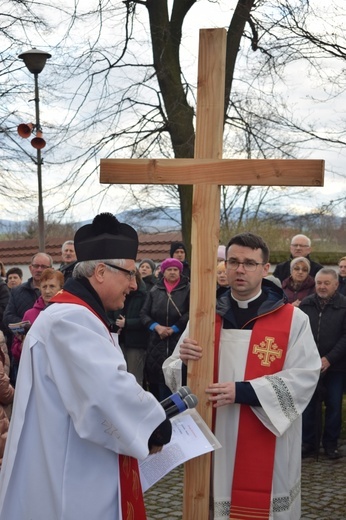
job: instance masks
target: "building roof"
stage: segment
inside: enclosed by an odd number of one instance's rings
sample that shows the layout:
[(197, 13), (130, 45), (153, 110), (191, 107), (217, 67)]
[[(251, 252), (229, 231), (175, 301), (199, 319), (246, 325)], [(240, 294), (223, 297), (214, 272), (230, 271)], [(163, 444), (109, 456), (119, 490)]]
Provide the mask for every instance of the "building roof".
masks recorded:
[[(165, 258), (169, 257), (170, 245), (172, 242), (181, 240), (181, 232), (166, 232), (168, 233), (145, 234), (139, 234), (139, 248), (137, 258), (138, 262), (145, 258), (149, 258), (158, 263), (162, 262)], [(38, 239), (19, 239), (17, 240), (6, 240), (0, 241), (0, 260), (7, 266), (16, 266), (29, 265), (32, 257), (39, 250), (38, 243)], [(46, 253), (52, 256), (54, 263), (60, 263), (61, 259), (61, 248), (63, 243), (72, 237), (54, 237), (46, 239)]]
[(171, 243), (176, 241), (180, 241), (182, 238), (181, 232), (166, 232), (168, 233), (146, 234), (139, 234), (139, 247), (137, 257), (137, 261), (141, 261), (145, 258), (151, 258), (155, 263), (160, 263), (164, 260), (170, 256), (170, 247)]

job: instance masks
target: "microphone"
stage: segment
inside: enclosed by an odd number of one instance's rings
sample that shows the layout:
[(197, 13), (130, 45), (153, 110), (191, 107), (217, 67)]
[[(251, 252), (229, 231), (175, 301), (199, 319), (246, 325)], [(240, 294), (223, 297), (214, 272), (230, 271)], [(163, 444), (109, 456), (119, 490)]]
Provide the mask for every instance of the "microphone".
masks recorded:
[(187, 386), (183, 386), (178, 389), (177, 392), (160, 402), (161, 405), (165, 410), (171, 406), (181, 402), (186, 396), (192, 393), (189, 387)]
[(182, 399), (180, 403), (176, 404), (174, 404), (166, 409), (165, 412), (166, 412), (166, 416), (168, 419), (172, 418), (180, 413), (181, 413), (187, 409), (190, 409), (196, 407), (198, 403), (198, 399), (196, 395), (192, 394), (188, 394), (187, 396)]

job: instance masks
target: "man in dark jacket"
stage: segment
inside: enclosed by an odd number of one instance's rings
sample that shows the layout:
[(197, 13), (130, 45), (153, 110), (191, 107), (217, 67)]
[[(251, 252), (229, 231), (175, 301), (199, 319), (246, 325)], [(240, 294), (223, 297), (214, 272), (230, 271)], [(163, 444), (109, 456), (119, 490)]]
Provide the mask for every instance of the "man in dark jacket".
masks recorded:
[(186, 248), (183, 242), (172, 242), (170, 248), (170, 257), (173, 258), (178, 259), (183, 265), (183, 269), (182, 273), (189, 281), (191, 275), (190, 271), (190, 267), (187, 260), (187, 253)]
[(65, 281), (72, 276), (73, 270), (77, 262), (77, 260), (74, 245), (74, 240), (66, 240), (62, 246), (62, 262), (59, 268), (59, 270), (63, 273)]
[(311, 240), (305, 235), (300, 234), (293, 237), (291, 241), (290, 248), (290, 259), (277, 265), (273, 273), (276, 278), (280, 279), (281, 282), (290, 276), (290, 263), (293, 258), (301, 257), (305, 257), (309, 260), (310, 264), (310, 276), (315, 277), (316, 273), (324, 266), (312, 260), (309, 255), (311, 252)]
[(33, 256), (29, 269), (32, 276), (28, 280), (28, 281), (11, 290), (9, 300), (4, 313), (3, 320), (4, 324), (7, 326), (11, 323), (20, 322), (25, 312), (32, 307), (37, 299), (40, 295), (39, 286), (42, 273), (46, 268), (52, 267), (53, 262), (51, 256), (45, 253), (38, 253)]
[[(25, 312), (33, 307), (33, 306), (40, 294), (39, 286), (42, 273), (47, 267), (52, 267), (53, 261), (50, 255), (43, 253), (38, 253), (32, 257), (29, 269), (32, 276), (25, 282), (18, 286), (13, 288), (10, 292), (9, 299), (3, 315), (3, 323), (6, 328), (9, 352), (11, 353), (11, 346), (13, 338), (11, 333), (8, 328), (9, 323), (17, 323), (21, 321)], [(11, 373), (10, 375), (13, 386), (15, 386), (18, 367), (18, 363), (13, 359), (11, 361)]]
[(323, 447), (328, 458), (335, 459), (342, 457), (338, 449), (338, 441), (341, 432), (342, 416), (343, 381), (346, 370), (346, 297), (338, 293), (338, 276), (335, 270), (331, 268), (323, 268), (316, 274), (316, 294), (309, 296), (302, 301), (300, 309), (308, 315), (311, 327), (321, 358), (321, 372), (320, 381), (310, 402), (303, 414), (303, 441), (302, 452), (303, 458), (317, 452), (319, 447), (322, 419), (322, 400), (325, 404), (325, 420), (322, 441)]

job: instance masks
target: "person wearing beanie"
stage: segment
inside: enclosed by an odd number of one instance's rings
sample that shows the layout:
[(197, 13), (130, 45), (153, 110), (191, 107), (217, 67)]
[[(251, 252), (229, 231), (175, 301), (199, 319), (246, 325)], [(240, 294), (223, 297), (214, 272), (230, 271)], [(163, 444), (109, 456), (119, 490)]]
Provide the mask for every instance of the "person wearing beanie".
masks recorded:
[(161, 272), (162, 276), (148, 294), (140, 315), (142, 322), (149, 331), (149, 340), (145, 368), (145, 374), (149, 389), (160, 402), (172, 393), (165, 384), (162, 369), (162, 365), (166, 358), (171, 355), (182, 333), (185, 329), (189, 316), (189, 306), (190, 284), (186, 278), (182, 276), (183, 266), (182, 262), (175, 258), (166, 258), (161, 265)]
[(220, 245), (218, 246), (217, 255), (217, 260), (218, 262), (225, 261), (226, 259), (226, 246), (224, 245)]
[(229, 290), (229, 284), (226, 271), (226, 265), (225, 261), (222, 261), (218, 263), (217, 268), (217, 275), (216, 288), (217, 286), (216, 295), (218, 299), (225, 291)]
[(187, 253), (186, 248), (183, 242), (175, 242), (171, 243), (170, 250), (170, 257), (173, 258), (177, 259), (181, 261), (183, 265), (183, 270), (182, 274), (188, 278), (189, 281), (190, 279), (190, 267), (187, 261)]
[(311, 294), (315, 294), (315, 279), (310, 274), (310, 261), (305, 257), (295, 257), (290, 264), (290, 276), (282, 281), (282, 287), (288, 299), (288, 302), (298, 307), (303, 299)]
[[(125, 298), (137, 288), (135, 264), (138, 246), (138, 235), (131, 226), (121, 223), (109, 212), (95, 216), (92, 222), (78, 229), (74, 238), (77, 261), (73, 274), (32, 325), (25, 339), (17, 382), (11, 425), (6, 445), (0, 479), (0, 520), (32, 518), (43, 519), (124, 520), (128, 518), (146, 519), (137, 460), (157, 451), (170, 441), (172, 428), (163, 408), (151, 394), (143, 389), (126, 369), (126, 362), (106, 312), (124, 308)], [(28, 468), (34, 468), (36, 478), (28, 478)]]
[(138, 268), (142, 279), (142, 280), (145, 284), (147, 291), (149, 291), (155, 284), (157, 280), (157, 279), (154, 273), (156, 268), (155, 262), (150, 259), (146, 258), (140, 261)]

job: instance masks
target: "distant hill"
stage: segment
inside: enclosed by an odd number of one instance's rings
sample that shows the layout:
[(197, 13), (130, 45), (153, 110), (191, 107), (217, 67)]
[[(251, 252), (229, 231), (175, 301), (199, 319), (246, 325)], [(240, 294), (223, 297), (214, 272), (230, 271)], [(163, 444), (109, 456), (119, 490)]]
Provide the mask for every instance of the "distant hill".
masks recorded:
[(173, 231), (177, 231), (181, 229), (180, 209), (172, 207), (160, 207), (158, 208), (153, 208), (142, 210), (128, 210), (121, 213), (117, 214), (117, 218), (121, 221), (133, 226), (138, 232), (147, 233), (153, 233)]
[[(133, 226), (138, 232), (147, 233), (154, 233), (174, 231), (180, 231), (181, 227), (180, 220), (180, 208), (160, 207), (156, 208), (143, 210), (127, 210), (116, 215), (119, 220)], [(17, 235), (25, 232), (30, 224), (29, 220), (18, 221), (4, 220), (0, 220), (0, 235)], [(75, 223), (75, 228), (77, 229), (82, 226), (91, 223), (93, 219), (80, 221)]]
[[(133, 209), (124, 211), (116, 215), (121, 222), (125, 222), (133, 226), (138, 232), (145, 233), (162, 233), (181, 230), (181, 223), (180, 208), (167, 206), (160, 206), (162, 207), (143, 209), (144, 210)], [(309, 223), (319, 224), (320, 229), (326, 226), (327, 221), (332, 222), (334, 230), (344, 229), (346, 222), (346, 218), (337, 216), (324, 214), (318, 215), (311, 213), (297, 215), (283, 211), (282, 213), (278, 212), (258, 211), (255, 216), (263, 221), (270, 221), (273, 223), (280, 223), (289, 227), (298, 225), (303, 232), (310, 228)], [(18, 222), (7, 220), (0, 220), (0, 234), (14, 235), (25, 231), (30, 223), (29, 219)], [(232, 218), (236, 220), (241, 215), (241, 208), (235, 207), (232, 211)], [(92, 219), (80, 221), (75, 223), (75, 230), (83, 225), (91, 223)], [(247, 218), (251, 218), (251, 214), (247, 213)]]
[(18, 222), (7, 220), (0, 220), (0, 234), (11, 234), (20, 233), (24, 232), (27, 228), (29, 224), (29, 220), (19, 221)]

